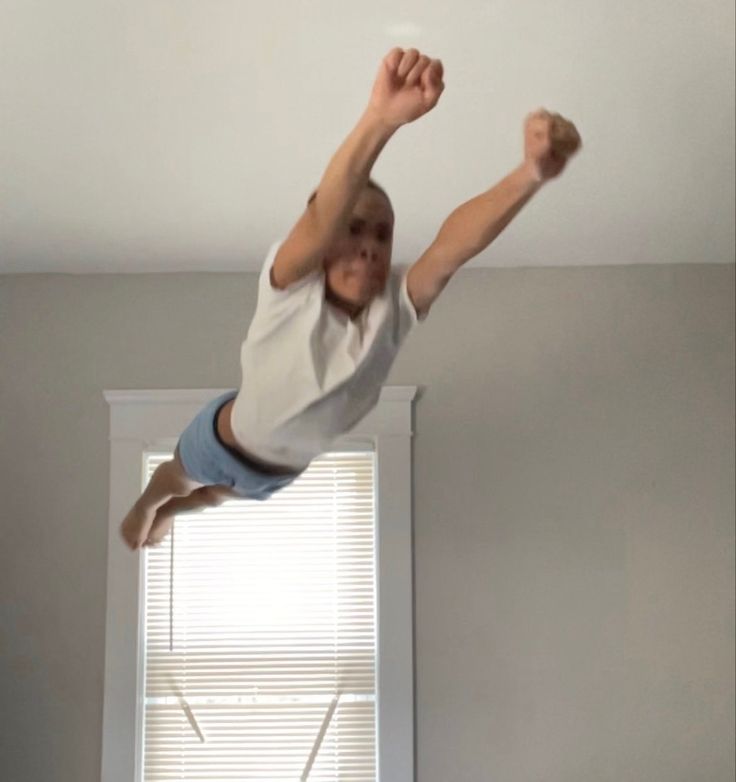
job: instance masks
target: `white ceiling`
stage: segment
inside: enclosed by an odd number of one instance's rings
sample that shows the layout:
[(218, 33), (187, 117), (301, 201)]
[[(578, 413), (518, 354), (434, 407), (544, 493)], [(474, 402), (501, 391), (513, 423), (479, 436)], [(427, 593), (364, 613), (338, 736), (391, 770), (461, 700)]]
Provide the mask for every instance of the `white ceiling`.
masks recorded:
[(281, 1), (268, 4), (236, 0), (0, 0), (0, 272), (63, 272), (256, 271), (272, 241), (287, 234), (329, 160), (364, 108), (381, 58), (394, 46), (414, 47), (444, 62), (446, 89), (435, 111), (398, 131), (374, 166), (373, 176), (390, 192), (397, 215), (394, 263), (409, 263), (422, 253), (451, 209), (495, 184), (522, 160), (522, 123), (527, 112), (542, 106), (575, 122), (585, 146), (560, 179), (547, 184), (494, 243), (471, 266), (531, 266), (734, 262), (734, 0), (459, 0)]

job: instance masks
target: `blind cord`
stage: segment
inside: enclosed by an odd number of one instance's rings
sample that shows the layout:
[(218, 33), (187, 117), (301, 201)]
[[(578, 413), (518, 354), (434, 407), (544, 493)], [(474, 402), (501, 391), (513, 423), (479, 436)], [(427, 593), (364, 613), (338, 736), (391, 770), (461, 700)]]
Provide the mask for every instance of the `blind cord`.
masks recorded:
[(324, 737), (327, 731), (340, 697), (340, 691), (333, 699), (323, 720), (323, 722), (301, 777), (301, 782), (306, 782), (312, 767), (320, 748)]
[(169, 651), (173, 653), (173, 616), (174, 594), (174, 547), (176, 523), (175, 519), (172, 523), (171, 533), (170, 554), (170, 566), (169, 589)]

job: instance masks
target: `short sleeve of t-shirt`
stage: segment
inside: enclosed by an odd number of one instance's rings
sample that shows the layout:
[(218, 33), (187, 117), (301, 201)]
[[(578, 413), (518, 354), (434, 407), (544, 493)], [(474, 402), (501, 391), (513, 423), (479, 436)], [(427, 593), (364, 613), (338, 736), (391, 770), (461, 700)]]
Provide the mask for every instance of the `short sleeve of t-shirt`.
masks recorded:
[(291, 284), (286, 289), (281, 289), (274, 287), (271, 283), (271, 272), (277, 253), (284, 241), (283, 239), (273, 243), (269, 250), (261, 270), (259, 281), (259, 300), (261, 295), (276, 300), (286, 299), (292, 294), (320, 281), (322, 274), (322, 269), (318, 268)]
[(409, 266), (397, 270), (399, 277), (399, 297), (398, 295), (400, 317), (407, 320), (407, 331), (417, 324), (424, 321), (428, 315), (428, 311), (423, 312), (420, 317), (408, 293), (408, 278)]
[(275, 288), (271, 283), (271, 271), (279, 248), (284, 240), (280, 240), (271, 245), (259, 275), (256, 308), (249, 331), (249, 338), (259, 338), (271, 333), (277, 328), (281, 328), (298, 311), (303, 311), (307, 308), (314, 309), (324, 294), (324, 274), (322, 268), (316, 269), (283, 289)]

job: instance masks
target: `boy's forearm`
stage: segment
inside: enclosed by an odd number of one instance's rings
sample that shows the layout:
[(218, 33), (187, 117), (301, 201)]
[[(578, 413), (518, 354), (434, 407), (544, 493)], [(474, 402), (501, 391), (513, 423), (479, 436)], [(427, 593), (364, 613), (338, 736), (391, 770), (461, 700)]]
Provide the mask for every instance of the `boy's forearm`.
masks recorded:
[(503, 230), (543, 184), (538, 178), (533, 168), (524, 162), (489, 190), (464, 203), (452, 212), (444, 222), (435, 241), (442, 246), (444, 256), (452, 267), (450, 273), (486, 248)]
[(349, 216), (369, 178), (371, 170), (381, 151), (398, 128), (388, 124), (367, 108), (356, 125), (332, 157), (318, 186), (316, 199), (312, 202), (309, 212), (313, 217), (313, 223), (319, 244), (327, 247), (331, 244), (339, 228)]

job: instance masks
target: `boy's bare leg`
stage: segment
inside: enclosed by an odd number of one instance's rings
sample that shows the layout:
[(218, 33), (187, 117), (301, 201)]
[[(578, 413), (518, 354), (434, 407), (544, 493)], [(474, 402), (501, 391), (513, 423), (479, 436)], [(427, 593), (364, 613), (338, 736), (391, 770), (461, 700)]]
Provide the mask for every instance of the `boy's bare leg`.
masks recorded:
[(196, 511), (206, 507), (220, 506), (224, 501), (235, 498), (243, 499), (241, 495), (237, 494), (228, 487), (219, 485), (208, 485), (195, 490), (188, 497), (174, 497), (158, 508), (147, 538), (142, 545), (145, 547), (158, 545), (168, 534), (173, 524), (175, 516), (183, 513)]
[(121, 535), (129, 547), (134, 550), (140, 548), (147, 538), (159, 507), (175, 497), (188, 497), (193, 491), (205, 485), (191, 479), (186, 473), (179, 458), (177, 446), (173, 459), (163, 463), (155, 470), (148, 484), (123, 521), (120, 528)]

